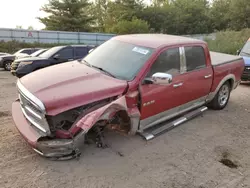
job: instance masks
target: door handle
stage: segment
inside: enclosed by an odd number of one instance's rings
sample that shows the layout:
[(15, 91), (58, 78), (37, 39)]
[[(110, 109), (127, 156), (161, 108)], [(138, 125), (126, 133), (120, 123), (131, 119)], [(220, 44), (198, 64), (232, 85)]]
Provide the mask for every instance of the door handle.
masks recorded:
[(183, 83), (178, 83), (180, 84), (174, 84), (173, 87), (175, 88), (179, 87), (183, 85)]
[(210, 78), (212, 75), (211, 74), (209, 75), (204, 76), (205, 79)]
[(73, 61), (75, 59), (68, 59), (68, 61)]

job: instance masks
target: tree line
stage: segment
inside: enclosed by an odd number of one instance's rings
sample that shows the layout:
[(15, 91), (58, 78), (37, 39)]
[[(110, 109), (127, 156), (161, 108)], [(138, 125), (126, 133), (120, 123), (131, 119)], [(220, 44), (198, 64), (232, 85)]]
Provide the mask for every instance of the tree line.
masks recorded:
[(142, 33), (154, 32), (155, 33), (164, 33), (181, 35), (192, 34), (203, 34), (226, 30), (234, 30), (238, 31), (244, 28), (249, 28), (250, 24), (250, 5), (249, 0), (213, 0), (212, 2), (208, 0), (151, 0), (151, 4), (146, 0), (96, 0), (92, 1), (84, 0), (49, 0), (48, 4), (45, 4), (41, 9), (50, 15), (48, 17), (38, 18), (45, 26), (45, 30), (53, 30), (85, 32), (103, 32), (119, 34)]

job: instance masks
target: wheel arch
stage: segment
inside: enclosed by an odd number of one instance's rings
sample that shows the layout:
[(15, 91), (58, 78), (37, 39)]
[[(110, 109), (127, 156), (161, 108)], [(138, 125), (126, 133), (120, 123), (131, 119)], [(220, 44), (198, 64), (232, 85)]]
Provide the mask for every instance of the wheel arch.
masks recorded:
[(213, 99), (216, 95), (221, 87), (223, 85), (227, 82), (229, 82), (231, 91), (233, 90), (235, 83), (236, 80), (235, 75), (231, 74), (230, 74), (226, 76), (220, 81), (220, 82), (214, 91), (210, 93), (207, 99), (208, 102), (212, 100), (213, 100)]

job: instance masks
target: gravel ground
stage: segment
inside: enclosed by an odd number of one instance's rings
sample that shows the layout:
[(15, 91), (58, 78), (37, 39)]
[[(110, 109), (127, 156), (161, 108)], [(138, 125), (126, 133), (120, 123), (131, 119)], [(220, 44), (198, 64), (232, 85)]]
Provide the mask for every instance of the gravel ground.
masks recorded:
[[(113, 187), (126, 188), (141, 188), (158, 187), (181, 188), (229, 188), (250, 187), (250, 126), (248, 122), (250, 114), (250, 85), (242, 84), (232, 93), (230, 101), (227, 107), (222, 111), (214, 111), (210, 110), (204, 113), (204, 115), (186, 123), (179, 127), (158, 137), (152, 141), (146, 142), (139, 136), (128, 137), (109, 133), (108, 142), (112, 148), (104, 149), (99, 149), (92, 145), (85, 147), (83, 154), (79, 160), (61, 161), (50, 161), (39, 156), (31, 150), (19, 134), (13, 124), (11, 117), (11, 104), (17, 96), (15, 85), (16, 79), (8, 72), (0, 70), (0, 188), (11, 187), (11, 188), (28, 187), (43, 187), (68, 188), (72, 187), (105, 188)], [(227, 166), (222, 163), (223, 161)]]

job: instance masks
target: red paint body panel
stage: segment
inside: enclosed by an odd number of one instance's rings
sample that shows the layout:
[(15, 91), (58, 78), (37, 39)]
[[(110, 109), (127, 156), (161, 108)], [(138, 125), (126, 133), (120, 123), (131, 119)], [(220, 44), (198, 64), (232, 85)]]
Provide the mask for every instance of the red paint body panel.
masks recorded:
[(55, 115), (65, 111), (76, 107), (103, 99), (118, 95), (123, 93), (127, 86), (127, 82), (113, 78), (104, 74), (99, 71), (89, 67), (76, 61), (69, 63), (61, 64), (43, 69), (27, 75), (21, 79), (22, 84), (32, 93), (36, 96), (45, 104), (46, 110), (48, 115)]
[(216, 89), (218, 85), (223, 78), (229, 74), (231, 74), (235, 75), (235, 81), (239, 81), (241, 80), (241, 76), (244, 69), (244, 62), (243, 60), (239, 60), (239, 61), (231, 63), (224, 64), (217, 66), (214, 67), (214, 76), (213, 85), (211, 91), (212, 92), (214, 92)]
[(76, 123), (76, 127), (79, 127), (88, 132), (88, 130), (92, 128), (92, 127), (98, 120), (103, 119), (105, 120), (111, 118), (110, 115), (114, 115), (115, 113), (113, 112), (116, 112), (120, 110), (124, 110), (127, 111), (127, 106), (125, 96), (122, 96), (116, 100), (92, 112), (91, 112), (83, 117), (83, 118)]
[(209, 94), (212, 86), (213, 77), (211, 77), (207, 79), (204, 78), (205, 75), (213, 75), (213, 70), (211, 66), (210, 67), (186, 73), (179, 76), (179, 81), (176, 83), (183, 83), (183, 85), (181, 91), (180, 98), (177, 99), (180, 101), (181, 105), (200, 98), (205, 96)]

